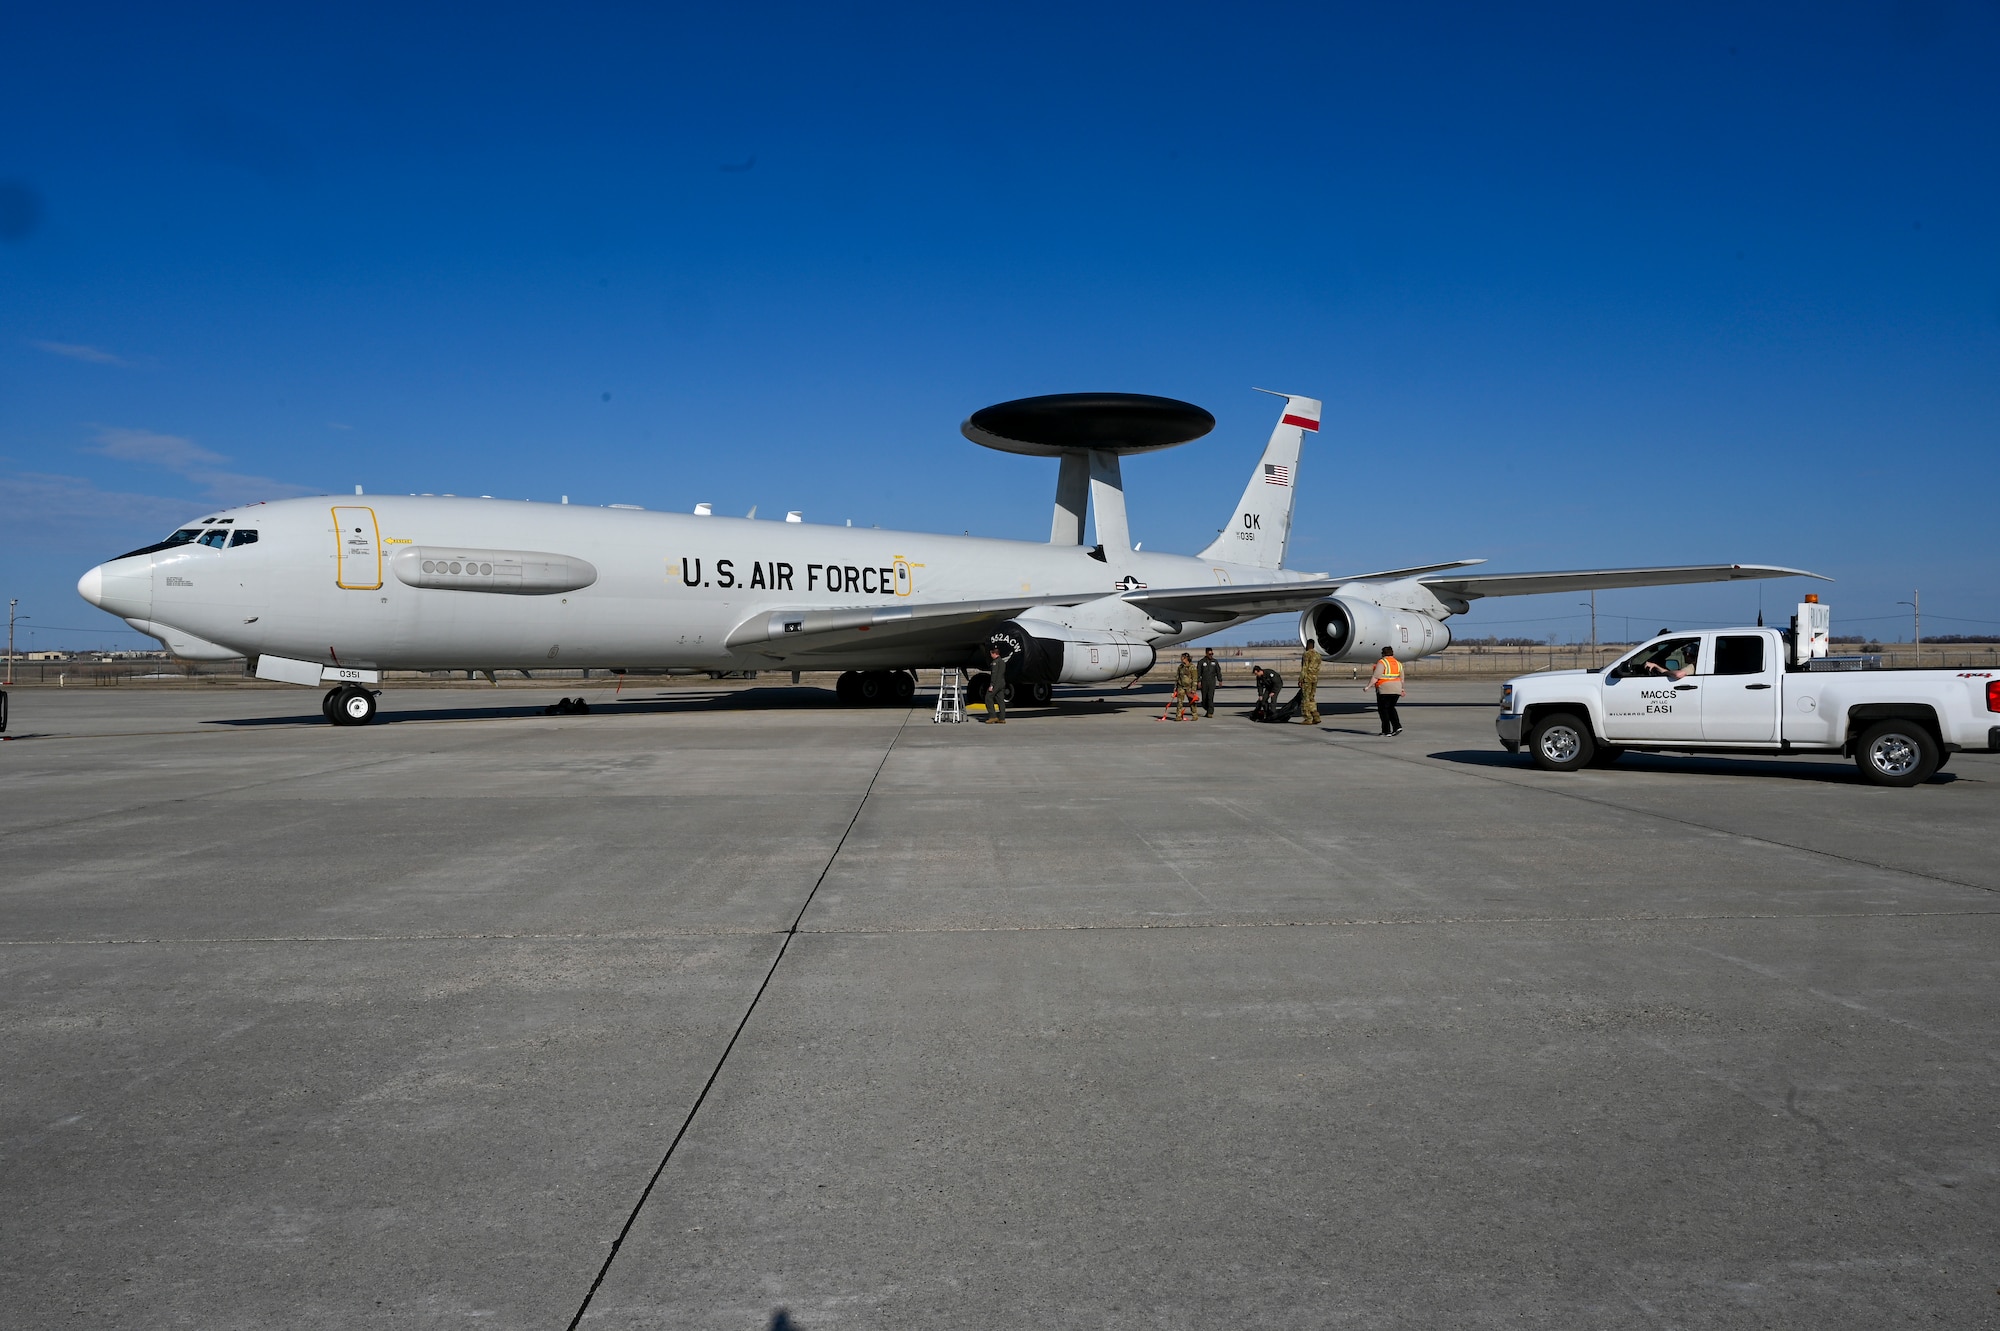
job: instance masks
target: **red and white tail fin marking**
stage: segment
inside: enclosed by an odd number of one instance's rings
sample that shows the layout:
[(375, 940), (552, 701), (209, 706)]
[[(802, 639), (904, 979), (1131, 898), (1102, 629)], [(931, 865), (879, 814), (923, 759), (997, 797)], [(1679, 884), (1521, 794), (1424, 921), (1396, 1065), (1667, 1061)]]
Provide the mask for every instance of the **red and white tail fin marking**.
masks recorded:
[(1202, 553), (1201, 558), (1265, 568), (1282, 568), (1291, 526), (1299, 460), (1306, 431), (1318, 432), (1323, 407), (1319, 399), (1273, 393), (1285, 399), (1284, 409), (1236, 510), (1216, 541)]

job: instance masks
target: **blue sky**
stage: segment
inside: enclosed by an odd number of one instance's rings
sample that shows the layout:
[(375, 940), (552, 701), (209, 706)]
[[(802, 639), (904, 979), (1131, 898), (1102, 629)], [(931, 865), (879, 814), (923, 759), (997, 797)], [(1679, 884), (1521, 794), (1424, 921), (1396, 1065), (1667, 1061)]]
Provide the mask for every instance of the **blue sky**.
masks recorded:
[[(980, 451), (956, 433), (970, 410), (1017, 395), (1106, 388), (1192, 399), (1219, 418), (1209, 439), (1128, 465), (1134, 535), (1156, 550), (1199, 550), (1226, 515), (1273, 420), (1255, 384), (1323, 397), (1326, 426), (1302, 462), (1293, 565), (1332, 572), (1483, 555), (1495, 570), (1728, 560), (1783, 563), (1831, 573), (1836, 629), (1909, 634), (1900, 601), (1922, 588), (1927, 633), (2000, 631), (1994, 561), (2000, 407), (2000, 8), (1942, 0), (1835, 6), (937, 7), (243, 7), (39, 6), (14, 12), (0, 55), (0, 510), (9, 531), (0, 576), (45, 647), (115, 641), (117, 624), (74, 597), (79, 572), (221, 501), (366, 488), (807, 514), (809, 520), (1045, 538), (1054, 464)], [(1757, 611), (1756, 586), (1602, 594), (1599, 629), (1745, 620)], [(1585, 612), (1569, 597), (1485, 601), (1453, 627), (1465, 634), (1587, 635)], [(1805, 587), (1774, 582), (1763, 593), (1774, 614)]]

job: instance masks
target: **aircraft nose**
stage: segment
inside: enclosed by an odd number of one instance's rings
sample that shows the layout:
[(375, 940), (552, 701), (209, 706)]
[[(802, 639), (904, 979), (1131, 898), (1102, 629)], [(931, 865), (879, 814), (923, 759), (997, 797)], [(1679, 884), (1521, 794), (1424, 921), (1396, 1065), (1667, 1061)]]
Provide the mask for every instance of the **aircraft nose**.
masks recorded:
[(96, 607), (125, 618), (151, 619), (152, 605), (152, 560), (150, 555), (119, 558), (91, 568), (78, 580), (77, 589), (81, 597)]

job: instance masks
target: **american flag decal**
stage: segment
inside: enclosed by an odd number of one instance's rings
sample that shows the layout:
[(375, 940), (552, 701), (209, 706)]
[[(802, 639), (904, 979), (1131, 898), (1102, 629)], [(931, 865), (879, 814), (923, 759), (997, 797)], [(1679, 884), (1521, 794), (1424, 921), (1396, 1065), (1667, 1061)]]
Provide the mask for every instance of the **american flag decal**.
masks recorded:
[(1290, 470), (1288, 466), (1281, 464), (1263, 464), (1264, 479), (1267, 484), (1287, 488), (1290, 484)]

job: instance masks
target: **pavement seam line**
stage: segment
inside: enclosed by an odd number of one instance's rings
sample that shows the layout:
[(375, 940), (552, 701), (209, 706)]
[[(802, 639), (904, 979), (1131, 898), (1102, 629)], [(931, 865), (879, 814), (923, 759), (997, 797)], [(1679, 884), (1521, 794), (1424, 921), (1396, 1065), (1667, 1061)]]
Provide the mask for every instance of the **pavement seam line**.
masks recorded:
[[(1712, 825), (1648, 809), (1620, 804), (1582, 794), (1532, 785), (1479, 771), (1459, 771), (1460, 776), (1575, 801), (1630, 814), (1637, 814), (1682, 826), (1769, 846), (1832, 859), (1840, 862), (1993, 894), (2000, 894), (2000, 889), (1939, 874), (1882, 863), (1815, 847), (1799, 845), (1760, 835)], [(1404, 757), (1380, 751), (1372, 746), (1330, 738), (1320, 742), (1366, 756), (1418, 766), (1433, 766), (1418, 756)], [(1300, 742), (1310, 742), (1307, 737), (1298, 737)]]
[[(1515, 916), (1354, 917), (1230, 920), (1178, 920), (1119, 923), (962, 924), (901, 927), (846, 926), (786, 929), (780, 936), (796, 932), (818, 936), (911, 936), (1029, 932), (1119, 932), (1163, 930), (1490, 926), (1704, 922), (1764, 922), (1953, 918), (1984, 918), (2000, 915), (2000, 910), (1847, 911)], [(264, 945), (309, 945), (465, 942), (645, 943), (691, 939), (765, 936), (768, 930), (717, 928), (618, 934), (492, 933), (376, 935), (217, 936), (176, 938), (84, 938), (0, 939), (0, 948)]]
[(855, 827), (890, 756), (914, 713), (913, 707), (898, 724), (851, 817), (782, 939), (766, 973), (712, 1069), (620, 1229), (566, 1330), (576, 1331), (647, 1202), (695, 1120), (788, 951), (791, 942), (798, 936), (805, 915)]

